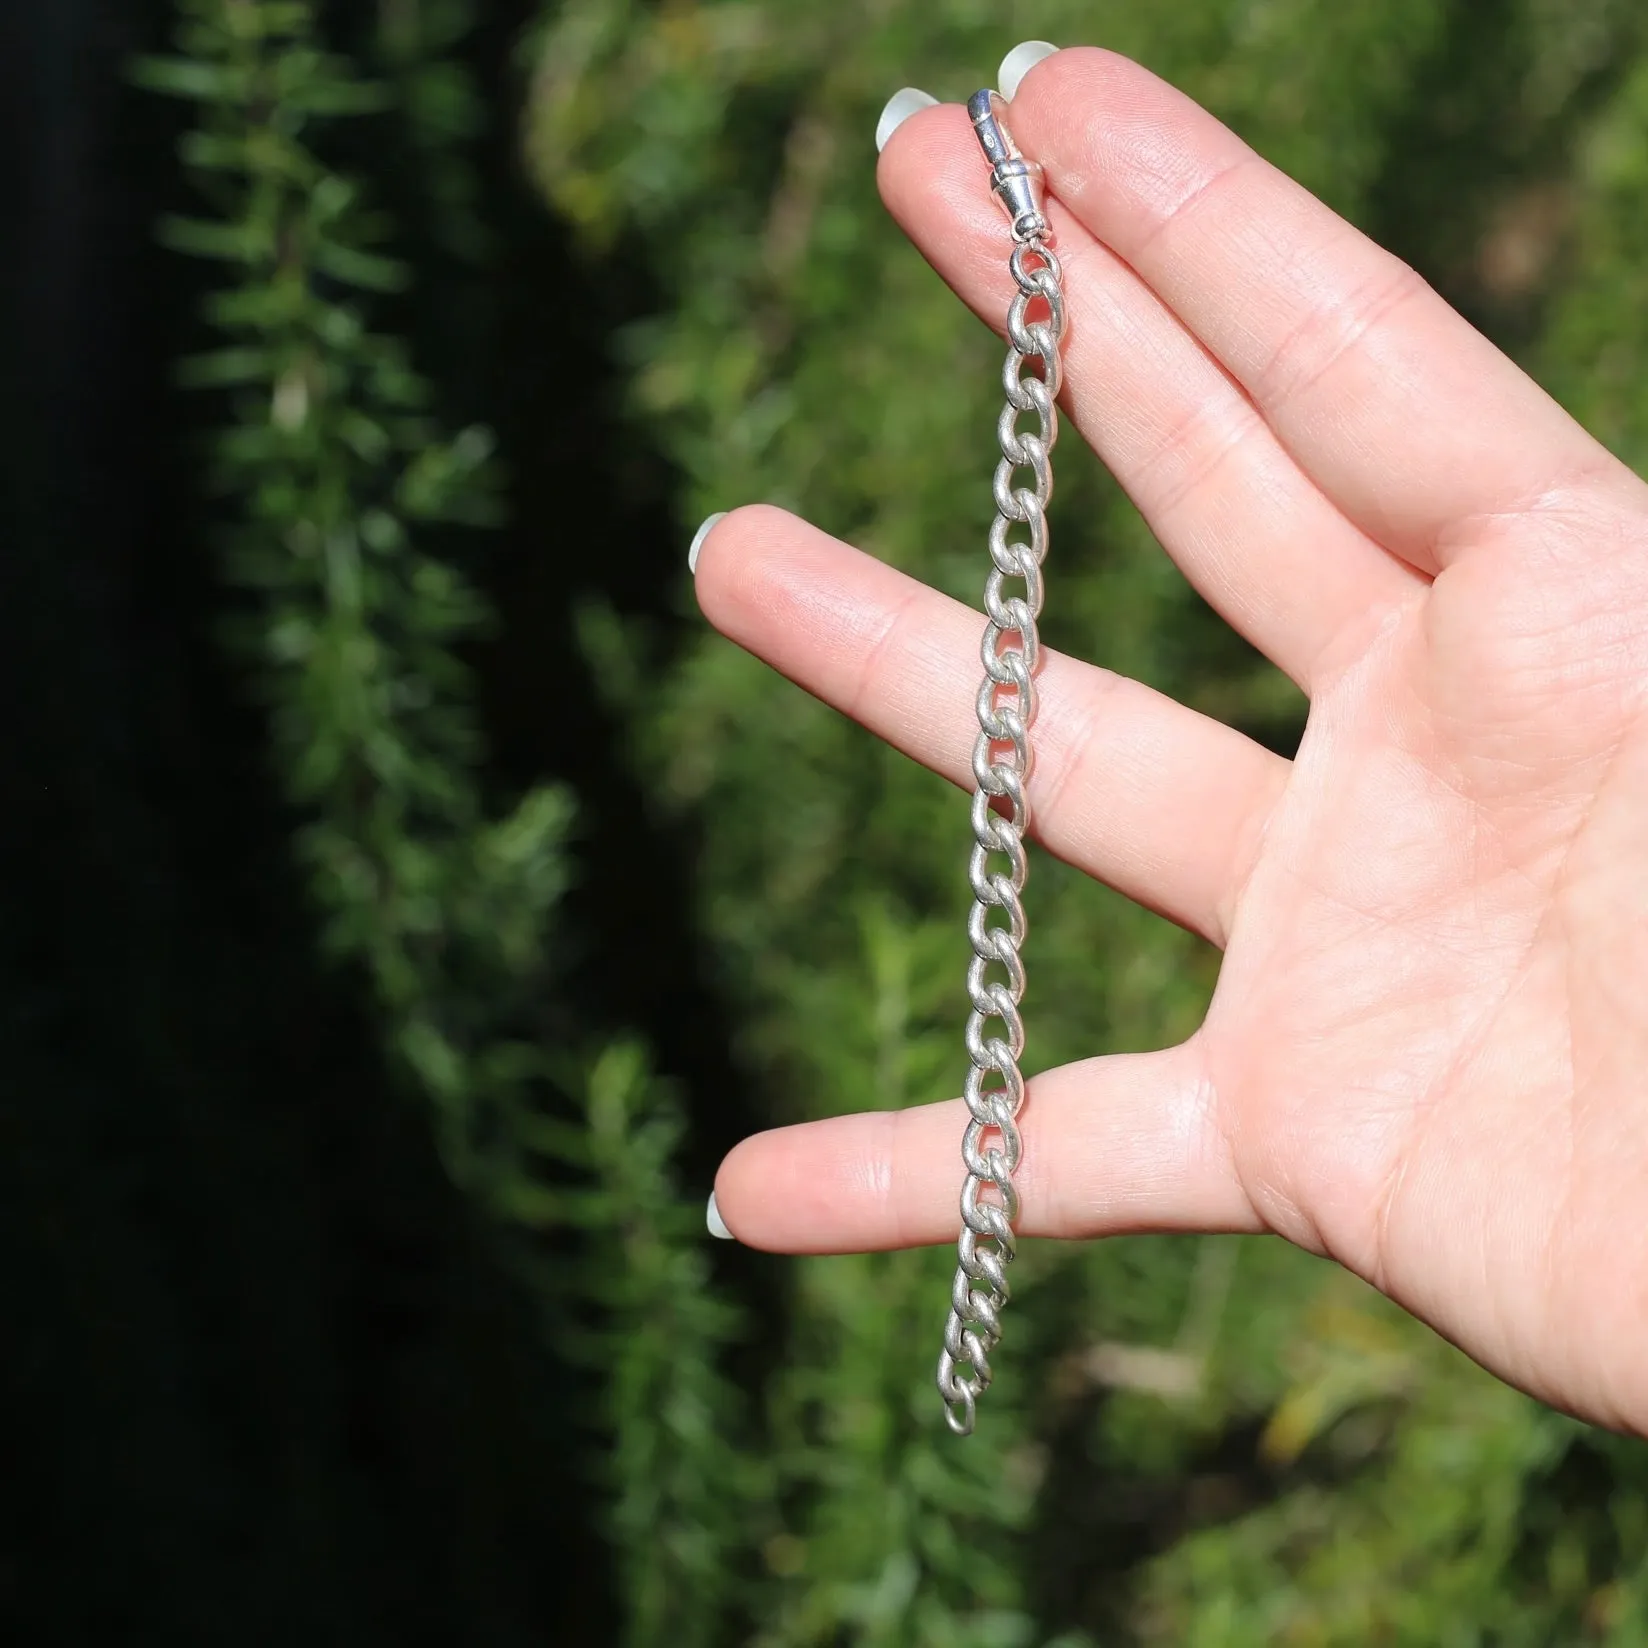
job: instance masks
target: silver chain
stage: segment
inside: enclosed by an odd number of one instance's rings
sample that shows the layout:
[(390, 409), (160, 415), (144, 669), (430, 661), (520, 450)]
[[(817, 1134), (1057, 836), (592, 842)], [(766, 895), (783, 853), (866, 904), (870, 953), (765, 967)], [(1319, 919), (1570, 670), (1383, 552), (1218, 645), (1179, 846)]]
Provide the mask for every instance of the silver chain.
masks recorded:
[[(971, 1116), (961, 1146), (967, 1174), (960, 1197), (962, 1228), (937, 1380), (951, 1431), (964, 1436), (974, 1429), (976, 1399), (991, 1383), (990, 1353), (1000, 1338), (1000, 1312), (1011, 1297), (1005, 1269), (1015, 1256), (1018, 1197), (1012, 1180), (1023, 1153), (1018, 1118), (1024, 1099), (1022, 998), (1026, 974), (1020, 952), (1027, 928), (1022, 896), (1029, 868), (1024, 842), (1030, 823), (1027, 797), (1043, 588), (1041, 568), (1048, 546), (1047, 506), (1053, 489), (1050, 455), (1059, 431), (1055, 401), (1061, 382), (1060, 346), (1066, 325), (1061, 271), (1041, 204), (1041, 168), (1020, 156), (1003, 122), (999, 95), (980, 91), (968, 108), (992, 172), (992, 186), (1012, 219), (1011, 271), (1018, 289), (1007, 317), (1008, 350), (1001, 376), (1007, 400), (996, 425), (1001, 455), (992, 484), (997, 513), (988, 537), (992, 568), (985, 587), (986, 625), (980, 647), (985, 676), (978, 693), (969, 878), (975, 898), (967, 927), (973, 955), (966, 978), (972, 1009), (964, 1035), (970, 1065), (963, 1093)], [(1035, 413), (1035, 430), (1018, 429), (1020, 415)], [(1026, 527), (1027, 540), (1008, 540), (1015, 523)], [(1032, 485), (1015, 484), (1015, 474), (1027, 468)], [(1008, 593), (1008, 579), (1022, 582), (1022, 594)], [(1039, 299), (1045, 313), (1029, 319)], [(1040, 375), (1024, 369), (1039, 361)]]

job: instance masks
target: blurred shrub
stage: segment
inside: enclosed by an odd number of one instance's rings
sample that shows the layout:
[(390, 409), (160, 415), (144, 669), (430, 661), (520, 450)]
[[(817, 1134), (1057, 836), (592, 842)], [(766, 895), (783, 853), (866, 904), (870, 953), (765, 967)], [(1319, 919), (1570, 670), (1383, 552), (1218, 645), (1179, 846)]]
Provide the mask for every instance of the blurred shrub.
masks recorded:
[[(506, 1259), (531, 1280), (557, 1346), (596, 1364), (607, 1397), (575, 1432), (584, 1492), (592, 1475), (612, 1490), (608, 1513), (637, 1642), (713, 1643), (760, 1469), (730, 1449), (732, 1397), (715, 1361), (737, 1318), (704, 1290), (702, 1202), (678, 1200), (669, 1173), (677, 1109), (631, 1041), (552, 1054), (544, 1028), (549, 942), (565, 877), (563, 842), (572, 800), (562, 788), (537, 787), (501, 813), (482, 794), (479, 726), (460, 646), (494, 619), (456, 562), (462, 530), (494, 522), (503, 506), (486, 429), (444, 432), (405, 343), (372, 327), (372, 296), (401, 288), (411, 273), (386, 250), (392, 229), (363, 186), (328, 161), (335, 123), (394, 109), (411, 129), (445, 243), (468, 257), (486, 251), (461, 140), (473, 130), (473, 90), (448, 52), (474, 21), (469, 0), (384, 9), (377, 47), (385, 72), (374, 79), (323, 43), (316, 7), (301, 0), (178, 0), (177, 54), (138, 65), (139, 80), (198, 109), (181, 154), (206, 210), (162, 225), (172, 247), (222, 266), (206, 314), (222, 345), (185, 365), (186, 381), (224, 394), (213, 479), (224, 503), (224, 577), (240, 597), (228, 641), (246, 658), (268, 710), (275, 766), (302, 822), (297, 839), (331, 960), (356, 969), (369, 987), (388, 1057), (429, 1113), (448, 1171), (495, 1223)], [(586, 1472), (581, 1455), (599, 1436), (611, 1468)]]
[[(870, 134), (882, 100), (904, 82), (963, 98), (1016, 39), (1095, 40), (1135, 55), (1213, 107), (1256, 145), (1404, 255), (1530, 364), (1627, 456), (1648, 459), (1645, 196), (1648, 191), (1648, 30), (1638, 7), (1609, 0), (1193, 0), (1147, 8), (1110, 0), (568, 1), (545, 6), (526, 141), (544, 195), (578, 230), (592, 264), (641, 261), (661, 301), (613, 344), (630, 373), (632, 417), (681, 469), (681, 541), (708, 510), (759, 498), (782, 503), (955, 595), (973, 600), (989, 506), (986, 450), (996, 409), (997, 350), (887, 222), (875, 198)], [(1356, 1282), (1276, 1244), (1153, 1239), (1027, 1252), (1002, 1383), (973, 1444), (951, 1444), (926, 1386), (948, 1261), (936, 1254), (797, 1261), (785, 1363), (762, 1395), (775, 1479), (750, 1598), (760, 1644), (1046, 1643), (1071, 1630), (1105, 1642), (1327, 1645), (1648, 1642), (1643, 1451), (1585, 1432), (1505, 1390)], [(946, 1097), (959, 1081), (963, 810), (957, 796), (709, 634), (666, 669), (645, 627), (592, 611), (587, 644), (621, 681), (636, 767), (660, 805), (702, 818), (701, 915), (774, 1121)], [(1052, 641), (1144, 679), (1285, 748), (1302, 712), (1293, 690), (1221, 628), (1160, 553), (1114, 485), (1071, 449), (1061, 465), (1048, 626)], [(1197, 1021), (1216, 961), (1180, 933), (1043, 859), (1032, 879), (1031, 1055), (1043, 1062), (1180, 1037)]]
[[(444, 431), (406, 346), (375, 325), (373, 299), (408, 280), (370, 193), (329, 159), (334, 125), (391, 108), (404, 118), (443, 244), (467, 258), (488, 254), (465, 149), (479, 106), (454, 54), (475, 17), (469, 0), (381, 7), (373, 77), (327, 48), (304, 0), (178, 0), (179, 50), (141, 75), (198, 110), (183, 156), (206, 206), (166, 229), (174, 246), (222, 268), (208, 315), (222, 343), (187, 369), (226, 409), (216, 456), (239, 646), (259, 680), (329, 952), (368, 980), (389, 1054), (430, 1111), (451, 1172), (495, 1218), (540, 1292), (546, 1327), (597, 1373), (597, 1471), (635, 1647), (748, 1642), (770, 1648), (1065, 1644), (1648, 1644), (1648, 1474), (1641, 1448), (1592, 1434), (1513, 1395), (1343, 1273), (1274, 1243), (1153, 1239), (1026, 1251), (1004, 1369), (979, 1438), (955, 1444), (928, 1385), (950, 1264), (944, 1252), (797, 1261), (766, 1387), (741, 1393), (724, 1372), (740, 1313), (709, 1286), (698, 1201), (673, 1185), (682, 1111), (633, 1038), (550, 1057), (541, 1023), (571, 800), (555, 787), (491, 805), (461, 643), (493, 617), (457, 568), (455, 542), (503, 508), (484, 430)], [(536, 178), (597, 269), (640, 263), (661, 302), (615, 341), (635, 425), (679, 466), (682, 540), (707, 510), (758, 497), (782, 502), (966, 600), (978, 582), (998, 353), (885, 220), (875, 200), (870, 132), (884, 96), (907, 80), (962, 97), (1017, 38), (1096, 39), (1134, 54), (1212, 106), (1269, 155), (1417, 264), (1630, 459), (1647, 462), (1648, 23), (1628, 0), (1182, 0), (1170, 7), (1027, 0), (557, 0), (533, 34), (526, 144)], [(964, 812), (956, 795), (709, 635), (670, 661), (645, 625), (592, 605), (580, 626), (656, 807), (701, 818), (700, 921), (774, 1121), (946, 1097), (960, 1078)], [(1301, 723), (1298, 695), (1207, 613), (1111, 483), (1071, 449), (1061, 465), (1049, 636), (1286, 748)], [(1032, 881), (1031, 1053), (1043, 1063), (1180, 1037), (1197, 1022), (1217, 958), (1154, 918), (1044, 860)]]

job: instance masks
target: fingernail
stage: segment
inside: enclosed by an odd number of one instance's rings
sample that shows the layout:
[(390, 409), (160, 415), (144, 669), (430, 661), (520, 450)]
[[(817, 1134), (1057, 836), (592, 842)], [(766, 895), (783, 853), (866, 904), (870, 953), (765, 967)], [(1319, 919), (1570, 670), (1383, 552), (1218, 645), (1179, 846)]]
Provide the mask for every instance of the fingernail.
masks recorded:
[(733, 1235), (720, 1215), (715, 1194), (712, 1192), (708, 1200), (706, 1215), (706, 1223), (708, 1231), (713, 1237), (723, 1240), (734, 1240)]
[(883, 150), (897, 128), (912, 115), (926, 108), (935, 106), (938, 100), (919, 88), (905, 87), (896, 92), (889, 100), (882, 111), (877, 124), (875, 138), (878, 153)]
[(1060, 49), (1050, 42), (1033, 40), (1021, 43), (1010, 50), (1003, 59), (998, 71), (998, 89), (1005, 99), (1011, 100), (1027, 72), (1034, 66)]
[(691, 542), (689, 550), (689, 571), (695, 574), (697, 561), (702, 545), (709, 534), (718, 523), (726, 517), (727, 511), (722, 511), (709, 515), (698, 528)]

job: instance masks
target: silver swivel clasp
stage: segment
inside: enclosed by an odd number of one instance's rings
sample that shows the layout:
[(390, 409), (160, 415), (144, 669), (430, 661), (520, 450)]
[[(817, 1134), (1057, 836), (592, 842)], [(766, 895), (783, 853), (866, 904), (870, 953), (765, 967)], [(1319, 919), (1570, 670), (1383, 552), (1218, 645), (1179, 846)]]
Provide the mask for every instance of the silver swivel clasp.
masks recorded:
[(1021, 243), (1050, 237), (1051, 229), (1043, 210), (1044, 186), (1042, 166), (1022, 157), (1004, 120), (1005, 104), (997, 91), (986, 89), (973, 94), (968, 103), (969, 116), (984, 153), (992, 168), (992, 189), (1010, 219), (1014, 239)]

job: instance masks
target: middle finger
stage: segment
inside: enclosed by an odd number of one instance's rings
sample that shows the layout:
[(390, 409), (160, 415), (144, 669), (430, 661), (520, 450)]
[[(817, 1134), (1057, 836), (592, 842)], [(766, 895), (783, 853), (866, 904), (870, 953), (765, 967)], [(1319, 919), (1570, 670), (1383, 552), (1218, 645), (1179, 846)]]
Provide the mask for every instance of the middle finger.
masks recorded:
[[(1242, 390), (1140, 279), (1054, 201), (1048, 202), (1055, 246), (1066, 269), (1065, 404), (1079, 429), (1117, 477), (1168, 552), (1213, 607), (1307, 691), (1323, 663), (1337, 659), (1343, 641), (1370, 630), (1393, 607), (1421, 591), (1427, 581), (1352, 525), (1299, 469)], [(885, 203), (923, 254), (956, 293), (1000, 333), (1015, 288), (1007, 266), (1009, 238), (965, 111), (953, 104), (921, 111), (899, 126), (881, 157), (878, 177)]]

